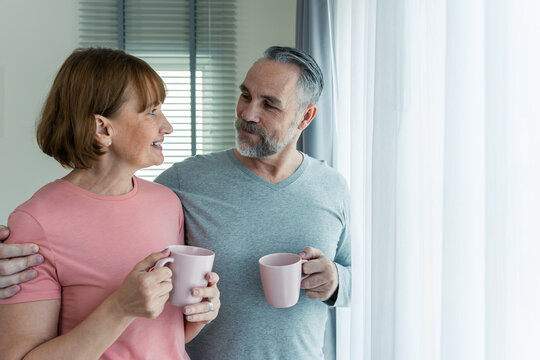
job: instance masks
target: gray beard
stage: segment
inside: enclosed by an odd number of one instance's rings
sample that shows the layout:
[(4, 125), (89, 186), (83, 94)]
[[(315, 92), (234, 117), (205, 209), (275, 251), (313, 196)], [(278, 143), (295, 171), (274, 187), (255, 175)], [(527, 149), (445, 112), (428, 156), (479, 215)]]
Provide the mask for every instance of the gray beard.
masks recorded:
[[(235, 122), (235, 126), (237, 130), (236, 141), (236, 150), (243, 156), (251, 158), (265, 158), (275, 154), (294, 140), (294, 131), (298, 125), (295, 121), (292, 125), (284, 140), (280, 142), (279, 139), (271, 137), (264, 129), (260, 128), (254, 123), (246, 121), (238, 117)], [(242, 134), (240, 130), (244, 130), (260, 136), (261, 140), (254, 144), (250, 143), (250, 139)]]

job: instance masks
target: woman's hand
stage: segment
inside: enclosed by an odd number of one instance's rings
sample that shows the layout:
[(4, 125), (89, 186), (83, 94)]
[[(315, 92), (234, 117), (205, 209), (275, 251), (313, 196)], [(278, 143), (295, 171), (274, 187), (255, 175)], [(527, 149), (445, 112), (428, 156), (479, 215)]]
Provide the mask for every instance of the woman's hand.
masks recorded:
[(58, 336), (58, 323), (61, 306), (61, 299), (36, 301), (7, 305), (0, 305), (0, 328), (2, 332), (0, 338), (0, 358), (63, 359), (98, 359), (125, 330), (136, 317), (154, 318), (161, 314), (173, 285), (167, 281), (172, 275), (171, 269), (164, 267), (148, 272), (155, 262), (169, 254), (169, 250), (159, 253), (154, 253), (138, 263), (126, 277), (120, 287), (82, 321), (67, 333)]
[(202, 296), (203, 300), (199, 303), (185, 306), (184, 311), (185, 317), (188, 322), (206, 324), (213, 320), (217, 317), (221, 303), (220, 302), (220, 293), (217, 284), (219, 277), (216, 273), (212, 272), (205, 275), (208, 282), (207, 288), (195, 288), (191, 290), (193, 296)]
[(162, 267), (149, 271), (159, 259), (166, 257), (170, 252), (167, 250), (163, 252), (153, 253), (136, 265), (131, 272), (127, 275), (119, 289), (112, 294), (110, 298), (114, 303), (116, 309), (126, 316), (131, 317), (137, 317), (154, 318), (158, 317), (161, 313), (172, 289), (172, 284), (169, 280), (173, 274), (168, 267)]
[(217, 282), (219, 281), (219, 277), (216, 273), (212, 272), (205, 275), (208, 282), (207, 287), (201, 288), (195, 288), (191, 290), (194, 296), (202, 296), (203, 300), (199, 303), (185, 306), (184, 311), (185, 324), (184, 328), (185, 342), (187, 343), (197, 336), (204, 326), (216, 318), (218, 314), (221, 305), (220, 298), (220, 293), (217, 287)]

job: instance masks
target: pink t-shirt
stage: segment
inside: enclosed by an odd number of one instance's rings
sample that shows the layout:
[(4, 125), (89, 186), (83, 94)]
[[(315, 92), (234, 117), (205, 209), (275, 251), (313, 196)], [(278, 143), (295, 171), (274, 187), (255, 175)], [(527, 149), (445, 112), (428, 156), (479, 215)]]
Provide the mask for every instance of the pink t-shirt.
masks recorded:
[[(45, 259), (44, 263), (35, 268), (38, 272), (37, 278), (21, 285), (22, 290), (10, 299), (0, 300), (0, 304), (6, 304), (55, 299), (61, 299), (62, 303), (59, 324), (59, 334), (68, 332), (83, 320), (108, 296), (121, 285), (123, 280), (136, 264), (151, 253), (163, 250), (167, 245), (184, 243), (183, 214), (179, 198), (166, 187), (133, 177), (134, 189), (128, 193), (117, 196), (107, 196), (95, 194), (82, 189), (64, 180), (56, 180), (37, 191), (30, 200), (19, 206), (10, 216), (8, 222), (11, 232), (8, 243), (37, 243)], [(189, 359), (184, 347), (183, 313), (180, 308), (166, 304), (163, 313), (156, 319), (137, 318), (102, 356), (102, 359)]]

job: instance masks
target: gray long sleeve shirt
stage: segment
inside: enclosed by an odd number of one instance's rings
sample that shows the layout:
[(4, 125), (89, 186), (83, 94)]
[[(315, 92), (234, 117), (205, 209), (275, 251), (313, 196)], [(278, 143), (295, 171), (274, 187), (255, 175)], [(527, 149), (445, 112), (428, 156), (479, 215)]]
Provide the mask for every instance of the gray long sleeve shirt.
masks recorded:
[[(186, 243), (215, 251), (214, 271), (220, 275), (221, 308), (219, 316), (185, 347), (193, 360), (236, 359), (256, 360), (273, 359), (323, 359), (324, 332), (328, 306), (348, 306), (351, 290), (349, 204), (348, 188), (342, 176), (322, 162), (305, 155), (302, 164), (292, 176), (277, 184), (270, 183), (251, 172), (236, 158), (232, 150), (204, 155), (198, 155), (176, 164), (161, 174), (155, 181), (172, 189), (180, 197), (185, 213)], [(336, 263), (339, 277), (338, 295), (335, 304), (330, 304), (307, 298), (302, 290), (297, 305), (285, 309), (272, 308), (266, 303), (259, 275), (258, 260), (263, 255), (278, 252), (300, 253), (306, 245), (317, 248)]]

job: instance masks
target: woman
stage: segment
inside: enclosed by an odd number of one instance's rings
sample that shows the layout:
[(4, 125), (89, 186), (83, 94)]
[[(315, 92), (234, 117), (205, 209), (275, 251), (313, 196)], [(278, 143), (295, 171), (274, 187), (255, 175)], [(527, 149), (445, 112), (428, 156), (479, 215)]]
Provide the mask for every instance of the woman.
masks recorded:
[(63, 165), (73, 169), (67, 176), (44, 186), (9, 216), (10, 243), (37, 242), (46, 262), (36, 268), (39, 274), (37, 278), (25, 284), (21, 292), (12, 298), (0, 301), (0, 351), (3, 359), (189, 359), (183, 344), (194, 338), (205, 324), (216, 317), (219, 306), (218, 276), (214, 273), (208, 273), (209, 287), (194, 289), (213, 303), (213, 312), (207, 302), (191, 305), (183, 309), (166, 304), (171, 287), (171, 271), (166, 267), (148, 271), (159, 259), (168, 256), (167, 245), (183, 243), (183, 216), (181, 204), (173, 192), (163, 186), (136, 178), (134, 174), (138, 169), (160, 164), (164, 161), (161, 145), (165, 136), (174, 130), (161, 111), (166, 92), (162, 79), (143, 61), (116, 49), (78, 49), (66, 60), (56, 77), (45, 104), (37, 130), (37, 138), (40, 148)]

